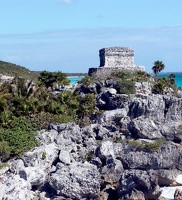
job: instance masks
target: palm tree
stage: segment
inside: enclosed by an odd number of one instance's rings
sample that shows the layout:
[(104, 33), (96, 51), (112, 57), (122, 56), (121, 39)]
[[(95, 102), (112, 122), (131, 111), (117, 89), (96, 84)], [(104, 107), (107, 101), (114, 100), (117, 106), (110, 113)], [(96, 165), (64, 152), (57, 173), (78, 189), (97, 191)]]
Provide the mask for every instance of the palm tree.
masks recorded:
[(164, 63), (161, 61), (158, 60), (154, 62), (154, 67), (153, 65), (152, 69), (156, 76), (157, 76), (158, 73), (162, 71), (165, 67)]

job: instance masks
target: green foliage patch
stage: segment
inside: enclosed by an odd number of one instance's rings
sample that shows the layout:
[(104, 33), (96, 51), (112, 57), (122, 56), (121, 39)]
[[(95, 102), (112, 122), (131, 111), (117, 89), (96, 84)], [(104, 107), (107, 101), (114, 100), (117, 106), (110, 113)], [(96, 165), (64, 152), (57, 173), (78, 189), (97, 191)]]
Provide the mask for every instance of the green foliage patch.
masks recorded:
[(11, 156), (17, 155), (21, 155), (24, 152), (32, 148), (37, 145), (38, 145), (38, 143), (35, 138), (35, 126), (34, 124), (30, 122), (30, 120), (23, 116), (22, 116), (18, 118), (12, 117), (12, 121), (11, 126), (4, 125), (2, 124), (0, 128), (0, 142), (1, 144), (0, 157), (4, 160), (8, 159)]
[(150, 152), (158, 151), (159, 148), (166, 143), (164, 140), (160, 139), (156, 139), (156, 140), (150, 143), (147, 143), (143, 144), (140, 142), (136, 140), (129, 140), (128, 143), (131, 149), (135, 151), (139, 151)]

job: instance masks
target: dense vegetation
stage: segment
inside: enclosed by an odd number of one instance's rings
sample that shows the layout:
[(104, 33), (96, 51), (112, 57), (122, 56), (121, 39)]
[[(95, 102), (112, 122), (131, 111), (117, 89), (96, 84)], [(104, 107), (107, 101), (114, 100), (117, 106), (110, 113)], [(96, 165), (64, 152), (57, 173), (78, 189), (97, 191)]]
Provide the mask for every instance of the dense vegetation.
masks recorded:
[(78, 92), (74, 92), (69, 90), (62, 90), (57, 91), (56, 86), (58, 84), (69, 84), (69, 80), (67, 79), (66, 75), (60, 72), (47, 72), (45, 71), (39, 74), (37, 85), (34, 85), (33, 81), (28, 81), (21, 77), (15, 77), (12, 83), (6, 82), (0, 84), (0, 160), (5, 161), (13, 156), (19, 155), (37, 145), (37, 142), (35, 138), (35, 134), (36, 130), (40, 130), (48, 127), (50, 123), (61, 123), (72, 122), (74, 121), (81, 124), (89, 122), (90, 115), (95, 112), (94, 111), (95, 98), (93, 94), (87, 94), (83, 97), (80, 96)]

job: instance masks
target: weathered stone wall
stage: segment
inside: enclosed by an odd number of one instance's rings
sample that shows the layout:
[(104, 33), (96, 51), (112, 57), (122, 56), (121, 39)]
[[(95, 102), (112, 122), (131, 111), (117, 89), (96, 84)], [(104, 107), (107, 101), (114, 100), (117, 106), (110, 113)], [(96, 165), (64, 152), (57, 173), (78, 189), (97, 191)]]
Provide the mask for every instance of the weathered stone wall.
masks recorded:
[(143, 66), (136, 66), (134, 63), (134, 50), (130, 48), (126, 47), (109, 47), (111, 48), (106, 48), (100, 49), (99, 53), (100, 59), (100, 66), (97, 68), (89, 68), (88, 75), (92, 75), (94, 73), (101, 74), (105, 73), (109, 74), (114, 71), (126, 71), (130, 72), (139, 71), (145, 71), (145, 67)]
[(130, 48), (124, 47), (113, 47), (109, 48), (104, 48), (99, 51), (100, 61), (100, 67), (108, 67), (112, 68), (119, 67), (134, 67), (134, 50)]
[(115, 71), (131, 72), (140, 71), (145, 71), (145, 68), (143, 66), (139, 66), (129, 67), (131, 66), (126, 67), (122, 66), (124, 67), (103, 67), (93, 68), (89, 68), (88, 75), (92, 75), (93, 73), (97, 73), (98, 77), (99, 76), (103, 74), (108, 74), (108, 75)]

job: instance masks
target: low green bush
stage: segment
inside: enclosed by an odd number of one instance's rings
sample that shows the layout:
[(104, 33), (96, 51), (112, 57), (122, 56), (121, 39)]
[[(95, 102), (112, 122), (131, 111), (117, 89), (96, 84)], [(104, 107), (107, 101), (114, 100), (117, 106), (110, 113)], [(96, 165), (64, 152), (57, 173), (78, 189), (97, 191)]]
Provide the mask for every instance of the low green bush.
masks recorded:
[(135, 86), (135, 82), (131, 80), (121, 80), (123, 81), (118, 81), (119, 93), (122, 94), (135, 94), (136, 92)]
[(2, 125), (0, 128), (0, 133), (1, 143), (4, 143), (1, 146), (2, 149), (1, 152), (5, 152), (3, 155), (6, 159), (10, 157), (11, 156), (17, 155), (21, 155), (23, 152), (27, 151), (37, 145), (39, 144), (35, 138), (35, 131), (36, 131), (34, 123), (31, 123), (31, 121), (25, 117), (20, 117), (18, 118), (14, 119), (13, 126), (4, 128)]
[(5, 161), (10, 157), (11, 149), (8, 143), (9, 142), (2, 140), (4, 141), (0, 141), (0, 157), (2, 161)]
[(156, 139), (156, 140), (150, 143), (147, 143), (143, 144), (140, 142), (136, 140), (129, 140), (128, 143), (131, 149), (135, 151), (139, 151), (150, 152), (158, 151), (158, 150), (161, 146), (165, 144), (165, 141), (161, 139)]

